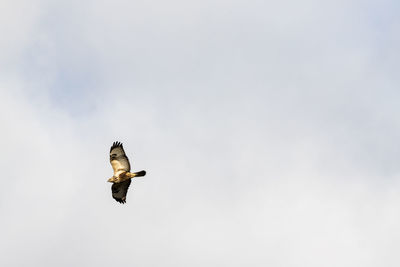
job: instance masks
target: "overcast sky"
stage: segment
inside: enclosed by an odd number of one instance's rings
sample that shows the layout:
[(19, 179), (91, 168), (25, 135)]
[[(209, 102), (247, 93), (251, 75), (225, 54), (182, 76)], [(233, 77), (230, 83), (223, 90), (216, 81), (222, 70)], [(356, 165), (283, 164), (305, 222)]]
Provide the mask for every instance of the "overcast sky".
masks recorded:
[[(201, 266), (340, 267), (399, 266), (400, 232), (400, 65), (400, 5), (398, 1), (310, 0), (261, 1), (257, 0), (147, 1), (64, 1), (0, 0), (0, 145), (2, 149), (0, 197), (0, 266)], [(134, 171), (147, 170), (147, 175), (132, 182), (125, 206), (111, 198), (111, 185), (105, 181), (113, 175), (108, 156), (109, 149), (113, 141), (122, 141)]]

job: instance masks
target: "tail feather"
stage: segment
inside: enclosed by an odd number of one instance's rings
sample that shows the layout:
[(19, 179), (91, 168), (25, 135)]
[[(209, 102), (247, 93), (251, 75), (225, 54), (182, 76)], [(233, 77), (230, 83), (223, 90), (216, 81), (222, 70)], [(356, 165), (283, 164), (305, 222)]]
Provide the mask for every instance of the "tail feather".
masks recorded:
[(129, 178), (131, 178), (144, 176), (146, 175), (146, 171), (142, 170), (143, 171), (135, 172), (136, 173), (126, 172), (125, 175)]
[(130, 178), (144, 176), (146, 175), (146, 171), (139, 171), (141, 172), (137, 172), (131, 173), (133, 172), (127, 172), (126, 175), (127, 176)]
[(135, 177), (139, 177), (144, 176), (146, 175), (146, 171), (143, 170), (141, 171), (133, 173), (135, 174)]

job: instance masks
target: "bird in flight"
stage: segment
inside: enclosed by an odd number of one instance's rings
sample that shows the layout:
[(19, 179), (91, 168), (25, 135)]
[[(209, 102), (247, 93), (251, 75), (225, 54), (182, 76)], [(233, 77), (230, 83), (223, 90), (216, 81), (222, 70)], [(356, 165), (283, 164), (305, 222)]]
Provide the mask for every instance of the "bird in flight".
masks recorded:
[(138, 172), (132, 173), (130, 171), (130, 165), (129, 160), (124, 151), (122, 143), (118, 142), (114, 142), (110, 149), (110, 162), (113, 169), (114, 175), (107, 181), (113, 183), (111, 188), (112, 190), (112, 196), (117, 202), (122, 203), (126, 203), (126, 197), (128, 189), (131, 183), (131, 178), (136, 177), (145, 176), (147, 172), (143, 170)]

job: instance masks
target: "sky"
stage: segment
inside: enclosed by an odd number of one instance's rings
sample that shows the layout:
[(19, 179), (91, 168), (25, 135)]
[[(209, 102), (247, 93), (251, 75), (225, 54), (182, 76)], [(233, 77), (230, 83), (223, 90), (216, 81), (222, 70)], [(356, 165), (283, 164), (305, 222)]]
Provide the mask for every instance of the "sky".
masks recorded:
[[(400, 145), (399, 88), (400, 6), (398, 1), (323, 0), (283, 1), (254, 0), (150, 1), (91, 1), (1, 0), (0, 5), (0, 145), (2, 149), (0, 199), (0, 266), (269, 266), (274, 267), (399, 266), (400, 232)], [(147, 175), (132, 182), (125, 206), (111, 198), (111, 185), (105, 181), (113, 175), (108, 153), (113, 141), (122, 141), (134, 171), (147, 170)]]

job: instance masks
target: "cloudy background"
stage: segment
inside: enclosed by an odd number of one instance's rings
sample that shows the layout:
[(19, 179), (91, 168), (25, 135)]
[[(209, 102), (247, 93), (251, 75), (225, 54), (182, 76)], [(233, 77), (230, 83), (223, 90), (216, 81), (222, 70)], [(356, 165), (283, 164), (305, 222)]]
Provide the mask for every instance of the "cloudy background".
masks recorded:
[[(61, 1), (1, 0), (0, 5), (0, 144), (1, 148), (0, 225), (0, 266), (311, 266), (400, 266), (400, 127), (399, 88), (400, 6), (398, 1), (327, 0), (245, 1), (210, 0), (194, 1), (173, 0), (169, 1)], [(116, 140), (123, 142), (135, 170), (147, 169), (148, 176), (133, 181), (125, 206), (111, 199), (110, 185), (105, 181), (113, 174), (108, 159), (109, 146)]]

